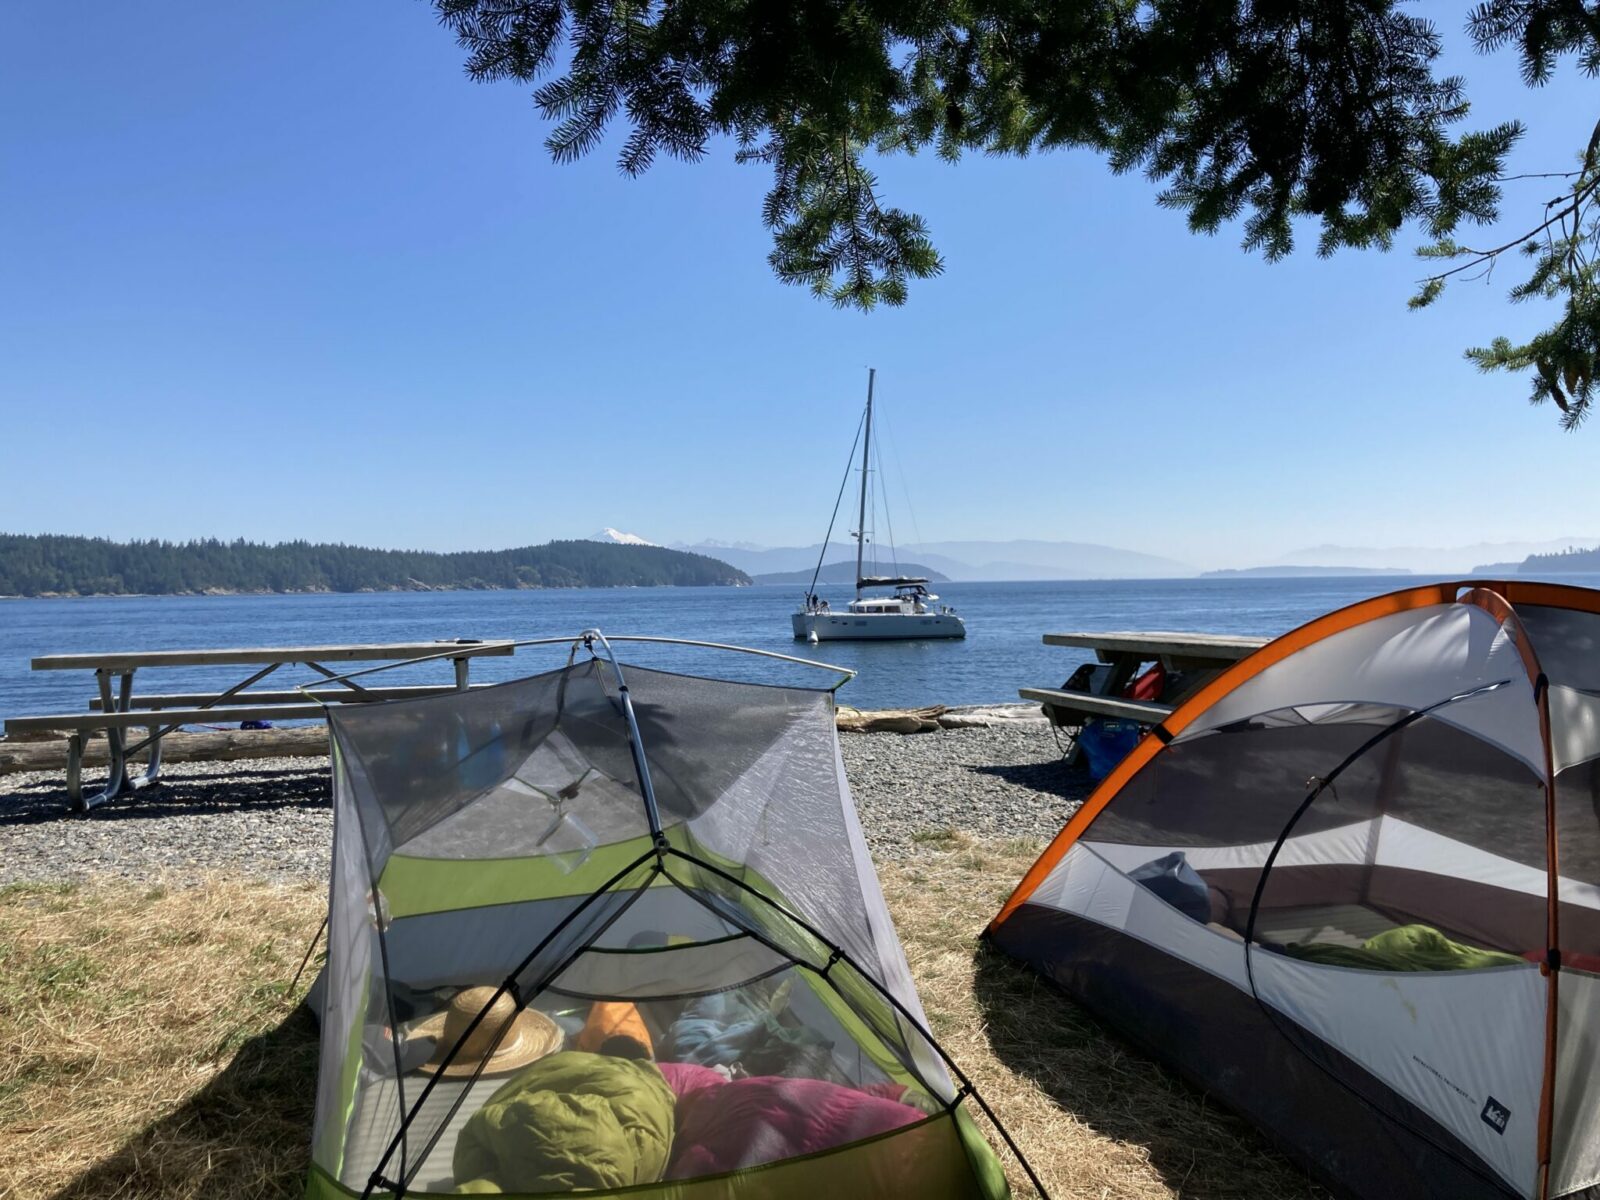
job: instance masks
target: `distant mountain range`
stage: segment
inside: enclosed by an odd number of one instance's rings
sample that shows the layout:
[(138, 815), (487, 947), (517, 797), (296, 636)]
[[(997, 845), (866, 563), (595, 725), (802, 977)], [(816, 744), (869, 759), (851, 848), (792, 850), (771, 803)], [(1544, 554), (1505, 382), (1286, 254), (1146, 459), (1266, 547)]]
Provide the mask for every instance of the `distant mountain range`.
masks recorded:
[[(856, 564), (854, 558), (826, 564), (821, 570), (818, 579), (820, 583), (854, 585)], [(812, 567), (798, 570), (752, 575), (752, 583), (759, 584), (808, 585), (815, 569), (814, 563)], [(923, 577), (932, 582), (946, 582), (949, 577), (923, 564), (903, 561), (895, 565), (894, 573), (904, 576)]]
[(1367, 575), (1379, 576), (1404, 575), (1412, 573), (1403, 569), (1336, 566), (1302, 566), (1284, 564), (1240, 569), (1222, 569), (1203, 572), (1202, 577), (1211, 578), (1228, 577), (1295, 578), (1312, 577), (1345, 577)]
[[(897, 547), (902, 567), (912, 561), (953, 580), (997, 581), (1191, 577), (1197, 573), (1195, 567), (1167, 558), (1096, 544), (1034, 540), (962, 541), (915, 543)], [(823, 553), (822, 545), (771, 548), (706, 541), (694, 544), (674, 543), (672, 548), (716, 556), (753, 576), (802, 571), (809, 573)], [(828, 561), (854, 561), (854, 543), (832, 543), (826, 548)], [(887, 574), (897, 570), (885, 547), (879, 547), (874, 573)]]
[[(928, 573), (953, 581), (996, 581), (1182, 578), (1203, 574), (1197, 566), (1170, 558), (1095, 543), (1020, 539), (920, 542), (897, 547), (902, 564), (896, 568), (886, 546), (878, 546), (873, 573)], [(1593, 569), (1558, 560), (1573, 548), (1600, 544), (1600, 537), (1571, 536), (1541, 541), (1484, 542), (1447, 547), (1317, 545), (1277, 554), (1262, 564), (1203, 573), (1212, 576), (1297, 577), (1355, 575), (1497, 575)], [(717, 558), (764, 582), (768, 576), (794, 576), (781, 582), (805, 582), (821, 556), (831, 563), (854, 563), (854, 542), (777, 547), (709, 539), (694, 543), (672, 543), (670, 548)], [(606, 528), (591, 537), (596, 542), (653, 545), (639, 534)]]
[(1484, 564), (1520, 562), (1529, 556), (1561, 552), (1576, 544), (1595, 544), (1600, 538), (1565, 537), (1551, 540), (1481, 543), (1442, 548), (1409, 546), (1376, 548), (1321, 545), (1276, 556), (1276, 561), (1286, 564), (1368, 568), (1388, 571), (1407, 570), (1420, 574), (1463, 575), (1485, 572)]

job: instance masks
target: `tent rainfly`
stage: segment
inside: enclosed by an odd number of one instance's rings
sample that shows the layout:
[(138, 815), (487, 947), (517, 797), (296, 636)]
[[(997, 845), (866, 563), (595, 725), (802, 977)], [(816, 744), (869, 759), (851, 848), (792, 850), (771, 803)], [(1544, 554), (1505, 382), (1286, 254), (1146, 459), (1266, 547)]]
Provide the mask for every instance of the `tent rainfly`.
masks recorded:
[(1009, 1194), (999, 1162), (963, 1106), (971, 1086), (932, 1040), (866, 849), (842, 769), (829, 690), (753, 685), (621, 667), (594, 631), (575, 641), (566, 668), (505, 684), (427, 698), (330, 708), (335, 824), (320, 1068), (308, 1196), (315, 1200), (431, 1194), (628, 1196), (631, 1200), (809, 1200), (828, 1195), (999, 1200)]
[(1600, 1197), (1600, 636), (1600, 591), (1511, 580), (1504, 583), (1439, 583), (1377, 597), (1322, 617), (1272, 642), (1210, 683), (1144, 738), (1074, 815), (992, 922), (986, 935), (1255, 1123), (1343, 1196), (1458, 1199)]

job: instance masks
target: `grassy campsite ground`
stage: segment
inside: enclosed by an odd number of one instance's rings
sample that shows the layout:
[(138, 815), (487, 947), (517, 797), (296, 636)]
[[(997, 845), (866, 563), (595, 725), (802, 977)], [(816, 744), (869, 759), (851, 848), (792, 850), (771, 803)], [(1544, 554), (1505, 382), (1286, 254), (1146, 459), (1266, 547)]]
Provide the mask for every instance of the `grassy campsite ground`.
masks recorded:
[[(221, 875), (180, 859), (177, 867), (76, 872), (73, 883), (47, 883), (44, 863), (0, 892), (0, 1196), (8, 1200), (184, 1200), (219, 1197), (296, 1197), (304, 1185), (315, 1074), (315, 1026), (289, 983), (325, 908), (325, 886), (310, 878), (286, 882), (237, 867)], [(1057, 770), (1048, 733), (1011, 731), (948, 731), (911, 738), (872, 734), (847, 739), (847, 759), (857, 791), (874, 793), (872, 762), (926, 759), (915, 824), (892, 839), (873, 839), (881, 877), (934, 1031), (968, 1070), (1058, 1199), (1316, 1197), (1323, 1195), (1244, 1124), (1177, 1081), (1014, 963), (979, 946), (975, 936), (1042, 845), (1038, 836), (1001, 835), (1015, 820), (999, 815), (976, 837), (938, 819), (965, 815), (973, 790), (939, 803), (964, 771), (1029, 791)], [(38, 805), (8, 801), (11, 780), (0, 779), (0, 829), (24, 810), (37, 826)], [(1011, 1164), (1018, 1195), (1032, 1194)], [(882, 798), (867, 795), (864, 816)]]

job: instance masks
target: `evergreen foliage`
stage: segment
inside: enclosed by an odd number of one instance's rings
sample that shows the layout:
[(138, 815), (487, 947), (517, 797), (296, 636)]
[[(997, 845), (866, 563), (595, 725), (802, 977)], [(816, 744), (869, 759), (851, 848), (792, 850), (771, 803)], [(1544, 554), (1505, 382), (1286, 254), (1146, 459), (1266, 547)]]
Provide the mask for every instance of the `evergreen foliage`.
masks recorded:
[[(736, 158), (773, 171), (762, 217), (773, 232), (772, 267), (779, 278), (843, 305), (902, 304), (910, 280), (938, 275), (943, 265), (920, 216), (884, 203), (864, 157), (931, 150), (952, 163), (967, 151), (1012, 155), (1064, 146), (1096, 149), (1117, 172), (1141, 170), (1161, 186), (1159, 203), (1185, 212), (1193, 230), (1211, 232), (1240, 220), (1246, 248), (1276, 259), (1292, 251), (1298, 225), (1315, 225), (1321, 255), (1346, 247), (1386, 247), (1409, 224), (1433, 240), (1429, 256), (1467, 260), (1424, 281), (1413, 305), (1427, 305), (1458, 272), (1488, 269), (1505, 250), (1529, 245), (1535, 271), (1513, 297), (1550, 296), (1565, 302), (1558, 325), (1522, 346), (1503, 341), (1469, 354), (1484, 368), (1533, 371), (1535, 400), (1554, 399), (1573, 426), (1588, 408), (1600, 346), (1600, 303), (1590, 262), (1600, 239), (1592, 202), (1600, 179), (1595, 140), (1535, 230), (1496, 249), (1472, 250), (1451, 240), (1459, 226), (1499, 220), (1505, 158), (1523, 130), (1517, 123), (1457, 133), (1470, 108), (1460, 77), (1435, 77), (1441, 35), (1398, 0), (1124, 0), (807, 0), (762, 5), (730, 0), (662, 4), (627, 0), (432, 0), (465, 51), (471, 78), (533, 83), (535, 105), (554, 125), (545, 145), (558, 162), (593, 151), (614, 120), (628, 125), (618, 166), (635, 176), (662, 154), (695, 161), (721, 136), (733, 140)], [(1600, 71), (1600, 8), (1583, 0), (1487, 0), (1470, 11), (1466, 30), (1477, 50), (1516, 49), (1529, 87), (1542, 85), (1565, 56), (1591, 76)]]
[(1588, 549), (1570, 547), (1563, 552), (1530, 555), (1517, 570), (1521, 574), (1578, 573), (1600, 573), (1600, 547)]
[(98, 538), (0, 534), (0, 595), (178, 594), (208, 592), (343, 592), (439, 589), (501, 589), (557, 587), (682, 586), (749, 584), (748, 576), (725, 563), (706, 556), (650, 546), (620, 545), (586, 541), (560, 541), (519, 549), (449, 553), (386, 550), (299, 541), (269, 545), (242, 541), (199, 540), (182, 543), (152, 540), (120, 543)]

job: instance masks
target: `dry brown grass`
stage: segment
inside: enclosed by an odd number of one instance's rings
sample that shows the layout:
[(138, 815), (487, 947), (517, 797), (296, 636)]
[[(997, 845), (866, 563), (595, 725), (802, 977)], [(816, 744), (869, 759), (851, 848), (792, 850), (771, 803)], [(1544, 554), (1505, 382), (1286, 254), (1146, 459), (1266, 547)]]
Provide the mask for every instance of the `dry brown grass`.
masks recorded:
[[(181, 1200), (298, 1197), (304, 1187), (316, 1068), (314, 1024), (302, 1009), (291, 1013), (285, 988), (325, 907), (323, 888), (282, 888), (216, 878), (200, 886), (169, 890), (118, 883), (0, 890), (0, 1198), (7, 1200)], [(933, 1028), (994, 1106), (1056, 1198), (1241, 1198), (1321, 1196), (1249, 1129), (1109, 1035), (1036, 977), (977, 944), (976, 936), (1038, 849), (1025, 843), (978, 846), (956, 833), (928, 842), (914, 861), (883, 866), (883, 881)], [(1021, 1196), (1031, 1194), (1012, 1163), (1008, 1167)]]
[(298, 1197), (304, 1188), (316, 1067), (314, 1024), (304, 1012), (292, 1012), (285, 989), (325, 906), (325, 889), (277, 887), (219, 880), (174, 890), (121, 883), (59, 888), (17, 887), (0, 890), (0, 1198), (145, 1198)]

